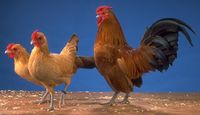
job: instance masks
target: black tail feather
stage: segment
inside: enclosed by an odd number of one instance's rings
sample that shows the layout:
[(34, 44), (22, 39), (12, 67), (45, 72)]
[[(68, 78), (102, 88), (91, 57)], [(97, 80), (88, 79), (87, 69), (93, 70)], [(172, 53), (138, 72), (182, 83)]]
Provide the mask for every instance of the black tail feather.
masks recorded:
[(186, 27), (195, 34), (197, 34), (195, 32), (189, 25), (182, 21), (178, 19), (174, 18), (166, 18), (158, 20), (159, 21), (169, 20), (174, 21)]
[(152, 46), (154, 53), (154, 60), (149, 62), (153, 67), (160, 71), (167, 70), (169, 66), (173, 64), (173, 62), (177, 56), (178, 44), (178, 33), (181, 32), (184, 34), (187, 40), (192, 47), (193, 45), (192, 40), (189, 34), (186, 29), (186, 28), (190, 30), (195, 34), (194, 30), (188, 25), (184, 22), (178, 19), (172, 18), (163, 18), (165, 19), (161, 19), (152, 24), (152, 26), (148, 29), (146, 31), (143, 38), (141, 43), (147, 45)]
[(193, 44), (189, 34), (188, 33), (185, 28), (180, 28), (180, 30), (186, 37), (191, 46), (193, 46)]

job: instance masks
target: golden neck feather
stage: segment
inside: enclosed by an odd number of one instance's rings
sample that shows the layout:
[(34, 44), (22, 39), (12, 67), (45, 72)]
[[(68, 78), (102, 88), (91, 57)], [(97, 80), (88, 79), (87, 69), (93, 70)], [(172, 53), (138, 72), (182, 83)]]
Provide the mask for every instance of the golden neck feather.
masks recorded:
[(20, 53), (21, 54), (16, 55), (16, 57), (14, 58), (15, 64), (16, 62), (20, 62), (26, 64), (27, 64), (30, 56), (28, 52), (25, 50)]
[(110, 13), (110, 18), (105, 20), (102, 23), (99, 27), (98, 30), (96, 38), (96, 43), (109, 44), (117, 46), (123, 46), (127, 44), (122, 30), (120, 25), (117, 19), (113, 13), (111, 12), (110, 11), (111, 15)]
[(34, 47), (37, 52), (38, 53), (42, 53), (46, 55), (49, 55), (50, 54), (48, 46), (48, 43), (46, 37), (43, 39), (45, 39), (40, 47), (35, 47), (37, 46)]

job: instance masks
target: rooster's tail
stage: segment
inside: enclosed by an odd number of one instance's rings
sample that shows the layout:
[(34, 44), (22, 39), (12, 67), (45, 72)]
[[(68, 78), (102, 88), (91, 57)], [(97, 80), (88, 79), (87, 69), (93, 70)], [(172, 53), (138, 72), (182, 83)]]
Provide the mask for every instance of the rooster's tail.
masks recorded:
[(94, 59), (94, 57), (90, 56), (92, 57), (88, 56), (77, 56), (76, 59), (75, 64), (76, 62), (76, 66), (79, 68), (86, 69), (92, 69), (96, 67)]
[(150, 63), (154, 68), (160, 71), (167, 70), (169, 66), (173, 64), (173, 62), (177, 56), (178, 44), (178, 33), (181, 32), (183, 33), (190, 44), (192, 46), (193, 46), (192, 41), (187, 31), (186, 32), (186, 28), (190, 30), (194, 33), (195, 33), (192, 29), (192, 28), (182, 21), (177, 19), (171, 18), (165, 18), (157, 21), (148, 29), (147, 30), (145, 33), (141, 43), (143, 45), (147, 45), (152, 47), (154, 54), (154, 58)]

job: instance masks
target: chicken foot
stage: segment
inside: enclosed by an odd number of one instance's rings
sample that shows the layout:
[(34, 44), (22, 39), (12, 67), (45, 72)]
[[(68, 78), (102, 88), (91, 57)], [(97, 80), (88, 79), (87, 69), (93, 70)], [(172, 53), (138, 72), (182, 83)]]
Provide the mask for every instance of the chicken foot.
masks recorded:
[(116, 103), (115, 100), (116, 99), (118, 94), (120, 93), (118, 92), (114, 92), (114, 94), (109, 102), (101, 104), (102, 105), (107, 105), (111, 106), (115, 104)]
[(124, 97), (123, 101), (122, 101), (119, 103), (125, 104), (129, 104), (130, 103), (128, 99), (130, 97), (130, 93), (126, 93), (125, 97)]
[(34, 104), (42, 104), (47, 102), (47, 100), (45, 100), (47, 97), (49, 93), (48, 94), (48, 90), (47, 89), (40, 100), (33, 101)]

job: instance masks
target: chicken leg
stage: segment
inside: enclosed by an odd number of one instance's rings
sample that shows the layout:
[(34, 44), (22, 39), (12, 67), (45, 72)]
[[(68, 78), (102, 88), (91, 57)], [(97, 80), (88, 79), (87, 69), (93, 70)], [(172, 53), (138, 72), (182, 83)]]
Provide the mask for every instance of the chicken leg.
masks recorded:
[(67, 84), (65, 84), (64, 90), (62, 92), (60, 99), (59, 105), (60, 107), (65, 104), (64, 100), (64, 96), (66, 93), (67, 89), (69, 85)]
[(54, 102), (53, 104), (54, 95), (51, 91), (50, 93), (50, 106), (48, 110), (46, 111), (53, 111), (54, 109)]

